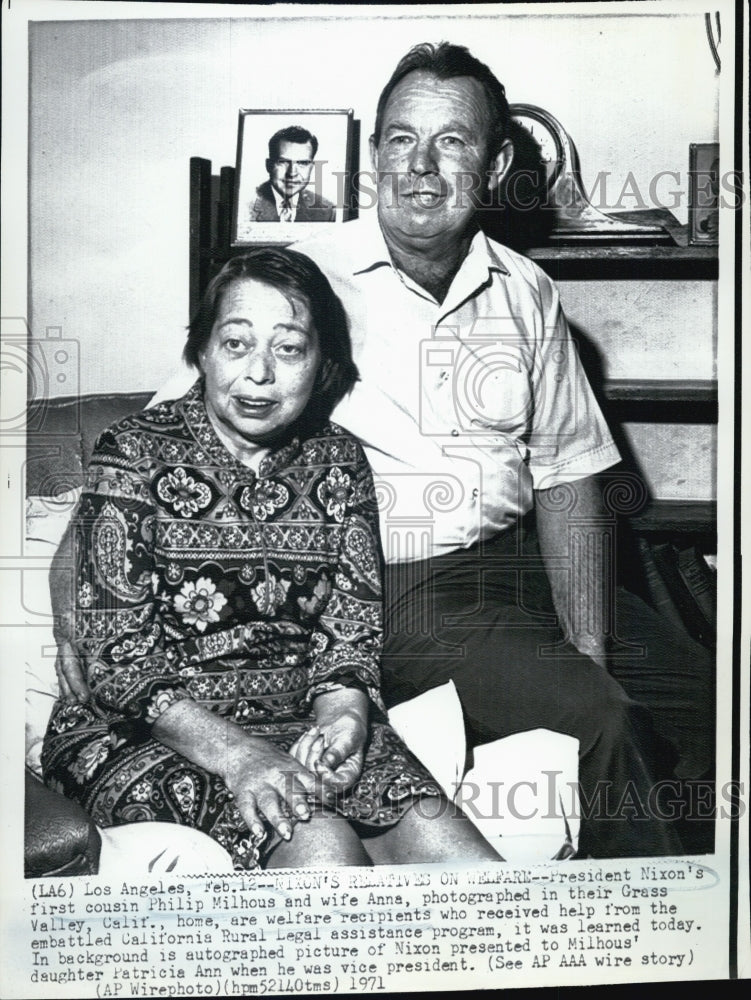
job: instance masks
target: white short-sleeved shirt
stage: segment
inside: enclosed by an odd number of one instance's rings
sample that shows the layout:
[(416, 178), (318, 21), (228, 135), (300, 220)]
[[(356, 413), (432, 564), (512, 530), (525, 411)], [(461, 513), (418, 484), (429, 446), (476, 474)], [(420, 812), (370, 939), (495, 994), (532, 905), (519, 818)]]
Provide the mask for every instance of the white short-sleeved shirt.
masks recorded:
[(619, 461), (620, 457), (582, 368), (554, 284), (533, 262), (478, 233), (442, 304), (393, 266), (373, 211), (369, 218), (343, 225), (332, 233), (300, 242), (296, 247), (314, 260), (327, 275), (349, 314), (355, 360), (362, 380), (336, 410), (333, 418), (361, 438), (374, 471), (381, 510), (382, 534), (387, 561), (402, 562), (463, 548), (509, 527), (532, 507), (532, 488), (547, 488), (604, 470)]
[[(381, 516), (382, 541), (387, 562), (413, 561), (464, 548), (510, 527), (532, 507), (534, 488), (547, 488), (605, 470), (621, 459), (579, 361), (554, 284), (533, 262), (478, 233), (442, 304), (393, 265), (373, 212), (366, 218), (345, 224), (294, 246), (314, 260), (329, 279), (349, 315), (354, 357), (362, 378), (331, 417), (361, 439), (374, 472)], [(181, 388), (174, 381), (160, 399)]]

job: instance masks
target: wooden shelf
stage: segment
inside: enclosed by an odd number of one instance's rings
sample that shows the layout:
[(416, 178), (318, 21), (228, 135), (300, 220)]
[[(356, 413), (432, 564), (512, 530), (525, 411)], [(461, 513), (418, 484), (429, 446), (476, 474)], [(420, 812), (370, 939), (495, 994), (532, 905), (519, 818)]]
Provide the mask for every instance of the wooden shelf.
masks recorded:
[(618, 421), (624, 420), (669, 423), (716, 423), (718, 416), (718, 389), (716, 380), (609, 379), (605, 381), (602, 391), (611, 420)]
[(629, 516), (628, 520), (633, 530), (648, 533), (688, 533), (714, 536), (716, 531), (717, 506), (715, 501), (654, 499), (650, 501), (640, 513)]
[(687, 403), (717, 403), (718, 395), (717, 382), (713, 380), (676, 380), (654, 379), (610, 379), (605, 382), (604, 389), (606, 398), (610, 401), (630, 401), (668, 403), (678, 402)]
[(666, 246), (662, 241), (650, 244), (648, 240), (637, 244), (608, 244), (603, 241), (598, 244), (585, 240), (574, 243), (560, 243), (529, 249), (526, 254), (534, 260), (555, 280), (647, 279), (654, 280), (716, 280), (718, 276), (718, 246), (689, 244), (688, 226), (681, 225), (669, 210), (653, 209), (640, 211), (611, 213), (611, 217), (629, 223), (659, 225), (670, 242)]
[(527, 249), (526, 254), (555, 280), (646, 279), (654, 280), (716, 280), (719, 272), (717, 247), (691, 246), (602, 246), (570, 245)]

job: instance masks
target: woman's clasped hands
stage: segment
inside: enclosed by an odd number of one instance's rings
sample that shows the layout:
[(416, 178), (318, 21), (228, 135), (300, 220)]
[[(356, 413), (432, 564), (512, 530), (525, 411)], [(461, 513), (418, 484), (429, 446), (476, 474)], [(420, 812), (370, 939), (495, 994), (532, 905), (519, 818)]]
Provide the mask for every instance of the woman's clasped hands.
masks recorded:
[(286, 753), (268, 740), (238, 732), (241, 738), (228, 747), (224, 779), (248, 828), (260, 839), (264, 835), (263, 817), (285, 841), (291, 839), (295, 822), (309, 820), (314, 812), (311, 803), (318, 803), (325, 808), (335, 800), (337, 793), (342, 793), (356, 782), (361, 773), (368, 727), (367, 698), (362, 692), (342, 689), (321, 695), (316, 699), (314, 707), (316, 722), (303, 733)]

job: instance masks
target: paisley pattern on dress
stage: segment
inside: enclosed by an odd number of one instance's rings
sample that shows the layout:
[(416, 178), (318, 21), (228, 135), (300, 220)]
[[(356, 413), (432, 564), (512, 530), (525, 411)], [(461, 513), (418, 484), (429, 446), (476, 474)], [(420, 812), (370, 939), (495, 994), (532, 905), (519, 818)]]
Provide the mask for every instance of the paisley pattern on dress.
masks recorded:
[(56, 704), (45, 739), (42, 762), (46, 781), (81, 803), (101, 826), (152, 820), (187, 824), (208, 833), (230, 852), (238, 870), (262, 866), (275, 837), (270, 827), (260, 839), (250, 834), (224, 783), (151, 737), (151, 724), (175, 701), (187, 697), (286, 750), (314, 721), (312, 702), (318, 693), (355, 685), (370, 696), (372, 721), (361, 778), (336, 800), (336, 810), (363, 831), (397, 822), (416, 796), (440, 794), (436, 783), (386, 724), (379, 688), (382, 622), (381, 567), (377, 509), (369, 466), (356, 439), (333, 423), (306, 437), (290, 439), (264, 458), (257, 473), (239, 463), (222, 445), (207, 417), (200, 380), (186, 396), (124, 419), (100, 435), (90, 464), (88, 484), (74, 515), (77, 544), (76, 643), (86, 659), (92, 699), (85, 705)]

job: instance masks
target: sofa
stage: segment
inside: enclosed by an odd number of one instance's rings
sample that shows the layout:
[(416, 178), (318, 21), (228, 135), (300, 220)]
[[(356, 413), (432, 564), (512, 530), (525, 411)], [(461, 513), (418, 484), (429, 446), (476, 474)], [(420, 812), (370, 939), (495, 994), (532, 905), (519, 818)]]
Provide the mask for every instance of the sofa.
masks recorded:
[[(134, 824), (140, 829), (99, 830), (81, 807), (41, 784), (39, 759), (43, 735), (58, 688), (54, 666), (56, 650), (47, 576), (50, 563), (68, 523), (83, 483), (84, 472), (99, 432), (120, 417), (146, 407), (152, 393), (128, 393), (32, 400), (27, 415), (26, 508), (24, 555), (34, 565), (34, 584), (24, 598), (27, 617), (26, 724), (25, 870), (27, 877), (97, 873), (105, 865), (123, 864), (130, 873), (160, 870), (200, 870), (205, 864), (218, 871), (225, 867), (221, 849), (202, 834), (162, 824)], [(396, 730), (491, 842), (503, 836), (499, 849), (507, 860), (540, 861), (574, 855), (578, 830), (575, 804), (560, 795), (561, 814), (551, 816), (547, 771), (557, 770), (562, 788), (576, 781), (577, 742), (569, 737), (540, 730), (514, 736), (475, 750), (473, 765), (466, 771), (463, 718), (456, 693), (450, 683), (391, 710), (391, 721)], [(514, 808), (497, 813), (499, 775), (514, 795)]]

